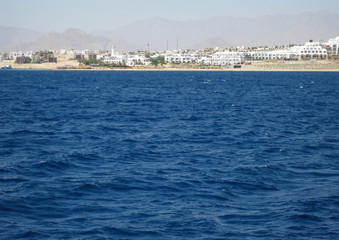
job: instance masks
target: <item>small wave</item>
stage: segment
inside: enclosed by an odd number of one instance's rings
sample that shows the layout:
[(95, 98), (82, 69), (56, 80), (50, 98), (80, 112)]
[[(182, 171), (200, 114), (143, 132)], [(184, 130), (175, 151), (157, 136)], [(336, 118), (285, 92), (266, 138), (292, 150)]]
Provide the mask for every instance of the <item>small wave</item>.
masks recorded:
[(106, 227), (102, 229), (102, 231), (109, 234), (113, 236), (119, 236), (119, 238), (124, 237), (144, 237), (142, 238), (149, 237), (159, 237), (161, 236), (160, 233), (159, 233), (155, 231), (149, 231), (141, 230), (130, 228), (126, 228), (120, 227), (122, 228), (114, 227)]
[(297, 222), (301, 222), (301, 223), (306, 221), (317, 222), (322, 222), (322, 219), (316, 216), (317, 215), (307, 214), (295, 214), (290, 217), (291, 220)]
[(73, 191), (77, 192), (86, 193), (94, 192), (109, 191), (123, 191), (121, 192), (136, 190), (144, 190), (146, 189), (139, 184), (141, 183), (132, 183), (134, 184), (128, 183), (120, 183), (114, 182), (116, 183), (85, 183), (80, 185), (73, 188)]
[(46, 161), (41, 161), (35, 165), (35, 168), (47, 170), (53, 171), (54, 170), (65, 170), (71, 166), (73, 165), (71, 164), (65, 160), (48, 160)]
[(278, 191), (279, 189), (278, 187), (259, 181), (255, 181), (256, 183), (243, 182), (233, 181), (223, 181), (223, 185), (224, 184), (231, 186), (234, 190), (234, 188), (239, 188), (237, 189), (246, 191), (250, 190), (259, 191), (257, 190), (266, 191)]
[(214, 194), (195, 194), (194, 196), (200, 199), (203, 199), (212, 200), (224, 202), (229, 200), (229, 198), (228, 197)]
[(268, 214), (264, 214), (260, 213), (257, 211), (255, 211), (245, 214), (240, 213), (236, 214), (226, 214), (218, 217), (221, 219), (225, 220), (234, 221), (239, 223), (242, 221), (248, 221), (248, 222), (261, 220), (264, 219), (271, 219), (272, 217), (272, 216)]
[(82, 161), (86, 162), (90, 160), (99, 160), (101, 159), (100, 156), (94, 153), (82, 153), (77, 152), (70, 154), (66, 159), (74, 160), (78, 161)]
[(191, 116), (184, 118), (180, 118), (180, 120), (189, 121), (197, 121), (201, 119), (201, 118), (195, 115), (191, 115)]
[(45, 234), (38, 232), (30, 230), (31, 231), (26, 231), (21, 233), (17, 233), (15, 236), (16, 239), (47, 239), (51, 237), (50, 235)]
[(10, 171), (6, 169), (2, 168), (0, 168), (0, 173), (9, 173)]
[(0, 178), (0, 182), (3, 183), (8, 183), (15, 182), (13, 183), (18, 182), (25, 182), (29, 181), (29, 179), (17, 177), (12, 177), (14, 178)]

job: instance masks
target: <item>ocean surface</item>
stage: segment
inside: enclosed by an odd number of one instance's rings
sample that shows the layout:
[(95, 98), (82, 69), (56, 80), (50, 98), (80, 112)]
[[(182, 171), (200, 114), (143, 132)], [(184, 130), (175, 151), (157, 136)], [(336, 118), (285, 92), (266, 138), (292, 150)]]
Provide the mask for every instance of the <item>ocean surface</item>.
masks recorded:
[(339, 239), (339, 73), (311, 72), (148, 72), (36, 71), (0, 70), (0, 239), (252, 239)]

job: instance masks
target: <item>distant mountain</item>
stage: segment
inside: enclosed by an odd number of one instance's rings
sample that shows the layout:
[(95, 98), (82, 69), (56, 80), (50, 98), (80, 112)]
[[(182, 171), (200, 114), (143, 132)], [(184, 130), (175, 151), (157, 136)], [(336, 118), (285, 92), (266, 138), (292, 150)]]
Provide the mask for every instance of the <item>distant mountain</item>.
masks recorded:
[(43, 36), (43, 33), (23, 28), (9, 27), (0, 26), (0, 52), (10, 50), (15, 50), (15, 46), (25, 43), (29, 42), (34, 41)]
[(137, 48), (123, 41), (115, 42), (111, 40), (104, 37), (90, 35), (83, 31), (79, 29), (69, 29), (61, 33), (53, 32), (49, 33), (32, 42), (18, 45), (14, 48), (22, 50), (31, 50), (36, 51), (40, 50), (57, 49), (89, 49), (93, 50), (95, 49), (106, 50), (110, 50), (113, 45), (118, 45), (117, 50), (122, 51), (127, 51)]
[(192, 46), (192, 49), (198, 49), (209, 48), (213, 48), (227, 46), (231, 47), (235, 46), (234, 44), (224, 40), (219, 37), (215, 38), (207, 39), (199, 43)]
[[(190, 28), (187, 24), (183, 22), (165, 19), (156, 17), (156, 18), (147, 19), (134, 22), (110, 32), (101, 32), (101, 34), (112, 39), (118, 38), (130, 43), (139, 45), (142, 47), (141, 50), (145, 50), (149, 47), (146, 45), (150, 44), (150, 49), (155, 50), (165, 50), (168, 42), (169, 49), (177, 49), (177, 41), (180, 48), (184, 49), (189, 47), (193, 40), (196, 44), (205, 39), (199, 38), (196, 37), (198, 33), (194, 29), (190, 29)], [(98, 31), (96, 34), (100, 34)]]
[[(238, 46), (279, 45), (293, 43), (303, 43), (310, 39), (318, 40), (322, 39), (326, 40), (339, 35), (339, 15), (326, 11), (321, 11), (314, 13), (304, 13), (296, 16), (284, 15), (265, 16), (256, 18), (232, 17), (216, 17), (200, 20), (193, 20), (184, 22), (158, 18), (153, 18), (134, 22), (110, 32), (96, 32), (96, 34), (105, 36), (111, 39), (118, 38), (135, 45), (140, 45), (146, 50), (148, 42), (151, 49), (155, 50), (166, 49), (167, 41), (170, 49), (175, 49), (178, 41), (179, 48), (198, 48), (211, 46), (215, 46), (215, 44), (211, 44), (211, 39), (219, 39), (222, 48), (228, 46), (227, 43), (231, 43)], [(206, 46), (201, 44), (206, 42)]]
[(169, 49), (176, 49), (177, 45), (181, 49), (198, 49), (212, 47), (247, 46), (265, 46), (289, 44), (291, 43), (298, 44), (303, 43), (311, 39), (316, 41), (329, 39), (339, 35), (339, 14), (332, 13), (327, 11), (320, 11), (315, 13), (305, 13), (293, 16), (289, 15), (283, 15), (265, 16), (256, 18), (234, 17), (215, 17), (201, 20), (181, 21), (170, 20), (156, 17), (154, 18), (137, 21), (111, 31), (95, 31), (90, 34), (78, 29), (69, 29), (62, 33), (52, 32), (46, 35), (25, 29), (0, 27), (0, 51), (17, 50), (69, 49), (111, 49), (112, 45), (115, 45), (118, 51), (125, 51), (146, 50), (149, 46), (151, 50), (166, 50), (167, 45)]

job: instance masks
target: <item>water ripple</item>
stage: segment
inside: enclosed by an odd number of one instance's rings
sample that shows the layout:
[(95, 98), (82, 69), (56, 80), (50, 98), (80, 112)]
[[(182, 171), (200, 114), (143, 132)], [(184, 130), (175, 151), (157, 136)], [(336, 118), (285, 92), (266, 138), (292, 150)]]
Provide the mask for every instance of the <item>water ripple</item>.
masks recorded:
[(338, 217), (339, 205), (339, 150), (338, 74), (317, 72), (97, 72), (66, 71), (0, 71), (0, 238), (5, 239), (261, 239), (339, 239)]

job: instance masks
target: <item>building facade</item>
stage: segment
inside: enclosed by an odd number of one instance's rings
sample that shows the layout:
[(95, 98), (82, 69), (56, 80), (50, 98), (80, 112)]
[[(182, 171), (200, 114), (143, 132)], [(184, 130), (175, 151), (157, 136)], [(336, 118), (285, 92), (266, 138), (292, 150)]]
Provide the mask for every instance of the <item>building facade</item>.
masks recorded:
[(330, 47), (329, 50), (329, 54), (332, 55), (339, 55), (339, 35), (338, 37), (331, 39), (327, 42), (324, 44)]

